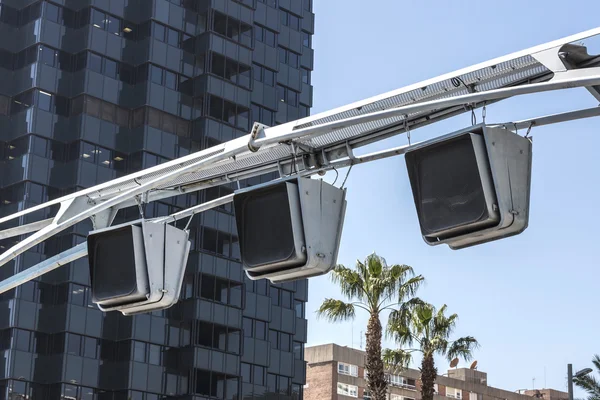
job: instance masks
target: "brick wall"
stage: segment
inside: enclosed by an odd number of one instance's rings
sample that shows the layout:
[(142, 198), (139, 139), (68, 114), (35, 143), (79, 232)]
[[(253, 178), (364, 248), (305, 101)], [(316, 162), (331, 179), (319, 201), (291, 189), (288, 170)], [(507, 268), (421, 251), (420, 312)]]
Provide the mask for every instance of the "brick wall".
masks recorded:
[(333, 375), (338, 373), (336, 369), (337, 363), (335, 362), (324, 362), (320, 363), (307, 364), (306, 377), (307, 386), (304, 390), (304, 400), (337, 400), (337, 388), (336, 383), (337, 379)]
[(446, 386), (438, 384), (438, 391), (440, 396), (445, 396), (446, 394)]

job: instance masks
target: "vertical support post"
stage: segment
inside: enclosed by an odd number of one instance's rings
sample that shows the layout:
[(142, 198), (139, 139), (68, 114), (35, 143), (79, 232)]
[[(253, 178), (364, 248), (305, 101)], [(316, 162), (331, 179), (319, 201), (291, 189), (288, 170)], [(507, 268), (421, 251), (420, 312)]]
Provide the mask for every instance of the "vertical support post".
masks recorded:
[(572, 364), (568, 364), (568, 392), (569, 400), (573, 400), (573, 377)]

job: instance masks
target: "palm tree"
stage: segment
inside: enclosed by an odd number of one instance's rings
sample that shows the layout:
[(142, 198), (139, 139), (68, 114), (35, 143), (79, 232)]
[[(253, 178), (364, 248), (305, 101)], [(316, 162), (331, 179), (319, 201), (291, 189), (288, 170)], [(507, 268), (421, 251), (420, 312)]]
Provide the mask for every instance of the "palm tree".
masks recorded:
[[(573, 380), (574, 383), (588, 393), (586, 400), (600, 400), (600, 382), (594, 377), (589, 375), (585, 375), (581, 377), (575, 377)], [(592, 362), (600, 374), (600, 355), (595, 355)]]
[(342, 293), (350, 302), (329, 298), (325, 299), (317, 312), (318, 317), (324, 317), (333, 322), (349, 320), (354, 318), (356, 309), (361, 309), (369, 313), (369, 319), (366, 331), (366, 358), (365, 369), (367, 373), (367, 385), (374, 400), (384, 400), (387, 392), (387, 383), (384, 372), (384, 367), (381, 354), (382, 326), (380, 320), (380, 315), (384, 310), (399, 306), (408, 307), (422, 302), (414, 296), (424, 279), (421, 275), (415, 276), (412, 267), (405, 265), (394, 265), (388, 266), (385, 259), (373, 253), (366, 258), (364, 262), (357, 261), (355, 269), (351, 269), (341, 265), (337, 265), (331, 275), (331, 280), (340, 287)]
[[(473, 350), (479, 346), (477, 340), (470, 336), (462, 337), (453, 341), (449, 339), (453, 332), (458, 318), (457, 314), (445, 315), (447, 305), (443, 306), (438, 310), (430, 304), (422, 304), (411, 308), (403, 307), (390, 313), (387, 331), (388, 336), (394, 339), (397, 344), (408, 349), (391, 350), (387, 348), (384, 352), (383, 359), (387, 366), (393, 368), (406, 368), (412, 359), (412, 354), (417, 352), (422, 353), (422, 360), (420, 369), (422, 386), (421, 390), (422, 400), (433, 400), (434, 386), (437, 375), (437, 371), (434, 361), (434, 354), (445, 355), (449, 361), (458, 356), (467, 360), (471, 359)], [(417, 347), (413, 347), (416, 342)]]

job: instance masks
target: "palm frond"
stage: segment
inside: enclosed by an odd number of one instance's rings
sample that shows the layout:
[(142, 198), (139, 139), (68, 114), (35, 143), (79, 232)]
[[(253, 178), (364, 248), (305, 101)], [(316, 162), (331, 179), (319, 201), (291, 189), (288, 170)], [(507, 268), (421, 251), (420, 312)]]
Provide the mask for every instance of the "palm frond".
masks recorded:
[(376, 278), (381, 276), (383, 271), (387, 269), (387, 262), (382, 256), (378, 256), (375, 252), (366, 257), (365, 262), (370, 276)]
[(596, 354), (593, 359), (592, 362), (594, 366), (595, 366), (599, 373), (600, 373), (600, 355)]
[(421, 275), (417, 275), (419, 276), (414, 276), (406, 281), (400, 284), (397, 291), (398, 293), (398, 302), (400, 303), (405, 301), (415, 296), (418, 290), (425, 281), (425, 278)]
[(412, 346), (414, 338), (411, 328), (410, 322), (407, 321), (407, 316), (397, 311), (392, 311), (388, 319), (388, 323), (386, 329), (386, 337), (392, 339), (396, 343), (401, 346)]
[(453, 332), (458, 318), (458, 314), (453, 314), (449, 316), (444, 315), (447, 309), (447, 305), (443, 305), (437, 312), (433, 320), (432, 333), (433, 336), (440, 336), (445, 338), (449, 338)]
[(434, 317), (435, 310), (434, 306), (428, 304), (424, 304), (414, 307), (414, 313), (416, 318), (416, 322), (420, 325), (424, 326), (428, 326)]
[(365, 294), (365, 282), (359, 273), (340, 264), (335, 267), (331, 274), (331, 278), (332, 282), (338, 285), (343, 295), (349, 299), (356, 299), (364, 302)]
[(347, 320), (354, 319), (355, 315), (355, 308), (353, 304), (342, 302), (344, 301), (328, 298), (324, 300), (324, 301), (320, 307), (317, 311), (317, 317), (324, 317), (331, 322), (338, 322)]
[(355, 265), (355, 269), (359, 274), (365, 284), (366, 285), (369, 279), (369, 273), (367, 267), (364, 263), (359, 260), (357, 260)]
[[(576, 385), (582, 389), (589, 395), (586, 400), (600, 400), (600, 383), (594, 376), (586, 375), (581, 377), (574, 377), (573, 381)], [(596, 369), (600, 372), (600, 355), (595, 355), (592, 362)]]
[(381, 301), (384, 296), (385, 290), (389, 283), (387, 276), (387, 271), (388, 267), (384, 258), (379, 256), (375, 252), (366, 257), (364, 263), (368, 277), (368, 286), (372, 309), (379, 311)]
[(412, 345), (412, 333), (409, 328), (411, 324), (414, 308), (426, 304), (424, 301), (417, 297), (415, 297), (403, 303), (402, 303), (398, 309), (393, 309), (388, 316), (388, 322), (386, 328), (386, 338), (395, 338), (401, 341), (403, 344)]
[(573, 382), (582, 389), (589, 395), (588, 400), (595, 400), (600, 399), (600, 383), (596, 378), (592, 376), (586, 375), (586, 376), (573, 378)]
[(460, 337), (462, 338), (457, 339), (451, 343), (447, 350), (447, 359), (451, 360), (457, 357), (462, 358), (468, 362), (473, 356), (473, 351), (479, 347), (479, 344), (475, 338), (470, 336)]
[(381, 291), (386, 301), (391, 301), (400, 303), (414, 296), (419, 288), (424, 279), (422, 276), (414, 277), (414, 271), (411, 266), (397, 264), (386, 268), (382, 272), (381, 277), (382, 283)]
[(397, 373), (407, 368), (410, 364), (412, 360), (412, 355), (410, 351), (400, 349), (396, 350), (388, 349), (384, 349), (382, 352), (382, 357), (385, 367), (392, 372)]

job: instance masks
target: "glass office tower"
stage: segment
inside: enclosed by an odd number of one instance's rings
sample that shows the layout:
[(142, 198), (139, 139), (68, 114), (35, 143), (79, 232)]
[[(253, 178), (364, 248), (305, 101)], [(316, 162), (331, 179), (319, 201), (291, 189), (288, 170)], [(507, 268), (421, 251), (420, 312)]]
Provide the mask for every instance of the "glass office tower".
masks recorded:
[[(0, 179), (0, 216), (194, 152), (248, 133), (253, 120), (272, 125), (307, 116), (313, 99), (309, 76), (313, 66), (311, 44), (314, 22), (311, 0), (0, 0), (0, 133), (2, 164)], [(247, 280), (241, 268), (232, 208), (228, 205), (196, 216), (191, 225), (192, 248), (180, 302), (166, 311), (129, 317), (114, 313), (102, 314), (91, 301), (87, 260), (79, 260), (0, 296), (0, 349), (4, 358), (0, 374), (0, 399), (119, 399), (146, 400), (169, 399), (300, 399), (305, 378), (304, 347), (307, 329), (304, 308), (307, 297), (307, 280), (278, 285)], [(80, 224), (0, 267), (0, 280), (84, 241), (92, 223)], [(121, 211), (115, 223), (170, 213), (232, 192), (234, 186), (225, 186)], [(15, 244), (19, 237), (0, 241), (2, 251)], [(274, 177), (269, 176), (242, 182), (242, 186), (253, 185)], [(36, 219), (51, 217), (56, 210), (35, 214)], [(29, 218), (20, 218), (20, 225), (33, 221)]]

